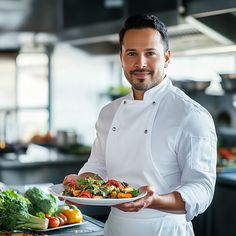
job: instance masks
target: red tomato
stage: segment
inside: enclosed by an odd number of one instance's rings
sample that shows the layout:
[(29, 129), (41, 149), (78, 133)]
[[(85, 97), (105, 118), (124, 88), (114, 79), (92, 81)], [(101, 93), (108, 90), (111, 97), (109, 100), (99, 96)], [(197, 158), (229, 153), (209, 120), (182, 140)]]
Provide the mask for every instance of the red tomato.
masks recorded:
[(67, 217), (62, 213), (60, 213), (56, 216), (62, 218), (64, 220), (64, 224), (68, 223), (67, 222)]
[(82, 191), (79, 195), (79, 197), (84, 198), (92, 198), (93, 197), (91, 192), (87, 191)]
[(109, 183), (116, 186), (117, 187), (121, 190), (125, 189), (124, 188), (124, 186), (118, 181), (113, 179), (109, 179), (108, 182)]
[(58, 216), (55, 218), (58, 218), (60, 223), (59, 222), (59, 226), (63, 226), (65, 223), (64, 219), (62, 217)]
[(56, 217), (49, 217), (51, 218), (47, 218), (49, 219), (49, 223), (48, 227), (51, 228), (55, 228), (59, 226), (60, 224), (60, 220)]

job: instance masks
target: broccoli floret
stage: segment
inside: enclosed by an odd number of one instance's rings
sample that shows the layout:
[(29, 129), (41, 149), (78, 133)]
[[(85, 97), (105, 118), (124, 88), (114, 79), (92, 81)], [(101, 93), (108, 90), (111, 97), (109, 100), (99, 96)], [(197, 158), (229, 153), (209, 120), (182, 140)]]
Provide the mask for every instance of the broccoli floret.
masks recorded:
[(52, 214), (57, 210), (58, 204), (58, 199), (53, 195), (45, 192), (39, 188), (35, 187), (31, 187), (33, 188), (30, 188), (26, 191), (24, 196), (29, 199), (33, 206), (33, 211), (30, 211), (30, 213), (34, 214), (37, 212), (41, 212), (45, 213)]
[(40, 218), (45, 218), (45, 213), (41, 212), (38, 212), (34, 215)]
[(25, 198), (24, 197), (13, 190), (12, 191), (11, 189), (0, 192), (0, 229), (2, 230), (11, 231), (17, 229), (24, 229), (28, 228), (35, 229), (39, 229), (43, 230), (47, 229), (48, 225), (48, 219), (42, 219), (29, 214), (28, 209), (28, 208), (30, 204), (29, 200)]

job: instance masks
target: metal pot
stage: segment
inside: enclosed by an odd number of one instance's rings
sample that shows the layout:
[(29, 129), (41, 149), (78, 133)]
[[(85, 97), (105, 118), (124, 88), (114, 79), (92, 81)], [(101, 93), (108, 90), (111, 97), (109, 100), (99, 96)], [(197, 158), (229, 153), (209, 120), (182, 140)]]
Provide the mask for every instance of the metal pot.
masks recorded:
[(232, 92), (236, 92), (236, 73), (232, 74), (219, 74), (222, 80), (221, 81), (222, 88), (226, 91)]
[(58, 147), (60, 147), (64, 148), (68, 147), (77, 143), (77, 135), (75, 131), (73, 130), (59, 130), (57, 131), (56, 142)]
[(203, 81), (187, 80), (183, 80), (179, 81), (173, 81), (173, 84), (181, 89), (185, 91), (203, 91), (210, 85), (211, 81)]

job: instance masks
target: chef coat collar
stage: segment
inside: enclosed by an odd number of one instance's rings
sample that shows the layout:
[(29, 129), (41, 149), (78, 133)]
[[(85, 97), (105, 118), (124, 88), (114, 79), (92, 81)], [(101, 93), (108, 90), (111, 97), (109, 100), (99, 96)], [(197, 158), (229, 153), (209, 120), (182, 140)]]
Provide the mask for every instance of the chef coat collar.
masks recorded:
[[(169, 76), (165, 76), (163, 80), (157, 85), (150, 89), (145, 92), (144, 95), (143, 100), (159, 100), (165, 92), (167, 87), (170, 83), (170, 81), (168, 77)], [(133, 100), (134, 100), (134, 98), (133, 91), (132, 91), (129, 96), (130, 99)]]

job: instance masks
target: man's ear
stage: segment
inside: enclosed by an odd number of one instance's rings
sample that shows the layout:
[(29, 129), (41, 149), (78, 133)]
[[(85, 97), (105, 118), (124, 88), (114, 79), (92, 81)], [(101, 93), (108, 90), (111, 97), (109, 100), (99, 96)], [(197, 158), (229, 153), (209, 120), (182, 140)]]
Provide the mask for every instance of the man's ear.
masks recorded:
[(119, 55), (122, 68), (123, 68), (122, 53), (121, 50), (119, 54)]
[(171, 55), (169, 48), (167, 51), (166, 49), (165, 56), (165, 62), (164, 67), (167, 68), (169, 64)]

